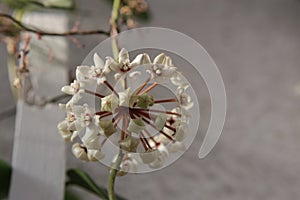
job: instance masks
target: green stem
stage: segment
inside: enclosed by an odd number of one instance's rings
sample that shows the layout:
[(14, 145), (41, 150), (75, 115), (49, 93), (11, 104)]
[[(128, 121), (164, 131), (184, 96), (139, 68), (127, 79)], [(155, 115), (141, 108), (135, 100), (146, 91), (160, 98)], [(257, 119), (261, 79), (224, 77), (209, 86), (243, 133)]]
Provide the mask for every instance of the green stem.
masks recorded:
[(119, 169), (119, 167), (123, 159), (124, 155), (122, 151), (121, 149), (118, 155), (117, 159), (113, 165), (110, 169), (109, 173), (108, 190), (108, 194), (109, 200), (116, 200), (116, 198), (114, 190), (114, 185), (117, 173)]
[(117, 38), (118, 31), (117, 29), (118, 25), (119, 13), (121, 2), (121, 0), (114, 0), (113, 5), (111, 16), (110, 22), (111, 26), (111, 34), (110, 32), (112, 39), (112, 49), (115, 60), (116, 59), (118, 58), (119, 51), (118, 47)]

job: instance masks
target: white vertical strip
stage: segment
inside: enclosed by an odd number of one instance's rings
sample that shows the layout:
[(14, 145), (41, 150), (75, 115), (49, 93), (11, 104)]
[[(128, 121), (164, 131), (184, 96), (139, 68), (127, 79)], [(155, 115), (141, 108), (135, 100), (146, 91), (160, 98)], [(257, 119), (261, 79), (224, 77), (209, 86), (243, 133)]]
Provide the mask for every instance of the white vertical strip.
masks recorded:
[(63, 118), (63, 115), (56, 106), (51, 105), (41, 109), (40, 108), (27, 105), (19, 100), (17, 108), (16, 126), (13, 155), (13, 171), (12, 182), (10, 192), (10, 200), (30, 199), (31, 200), (40, 200), (44, 199), (59, 200), (63, 200), (64, 190), (65, 164), (65, 149), (63, 141), (58, 134), (56, 127), (59, 119)]
[[(18, 200), (22, 199), (29, 200), (41, 200), (45, 199), (58, 200), (62, 200), (64, 195), (65, 169), (65, 148), (64, 143), (57, 131), (57, 124), (59, 120), (63, 119), (63, 114), (56, 105), (48, 105), (42, 108), (28, 105), (20, 100), (17, 107), (16, 124), (13, 154), (13, 172), (9, 200)], [(68, 56), (69, 52), (67, 39), (59, 37), (44, 37), (40, 41), (36, 35), (32, 35), (31, 46), (29, 55), (30, 71), (32, 78), (32, 89), (39, 95), (48, 98), (61, 94), (60, 90), (61, 86), (67, 84), (68, 60)], [(23, 22), (29, 24), (33, 25), (41, 29), (53, 32), (58, 31), (64, 31), (68, 29), (68, 20), (67, 16), (60, 13), (40, 13), (39, 12), (26, 14), (23, 18)], [(49, 60), (51, 56), (54, 60)]]

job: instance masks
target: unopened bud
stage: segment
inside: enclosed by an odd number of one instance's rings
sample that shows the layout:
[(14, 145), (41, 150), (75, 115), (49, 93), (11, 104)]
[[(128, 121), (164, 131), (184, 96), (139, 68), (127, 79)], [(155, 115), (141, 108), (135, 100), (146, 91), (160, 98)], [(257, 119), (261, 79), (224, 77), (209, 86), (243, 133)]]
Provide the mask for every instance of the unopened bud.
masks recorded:
[(87, 154), (87, 152), (86, 148), (82, 146), (78, 143), (75, 143), (72, 147), (72, 152), (76, 158), (84, 161), (89, 161)]

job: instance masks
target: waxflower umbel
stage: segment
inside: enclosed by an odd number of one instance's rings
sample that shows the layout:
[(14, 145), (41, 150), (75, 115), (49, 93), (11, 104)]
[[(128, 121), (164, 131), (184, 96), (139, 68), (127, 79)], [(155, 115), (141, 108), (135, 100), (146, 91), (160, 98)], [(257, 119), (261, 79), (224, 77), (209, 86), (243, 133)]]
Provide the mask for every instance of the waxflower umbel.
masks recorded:
[[(62, 92), (72, 96), (69, 102), (59, 106), (66, 112), (67, 116), (63, 121), (58, 124), (58, 128), (61, 135), (66, 142), (74, 142), (72, 151), (76, 158), (85, 161), (99, 161), (105, 157), (105, 152), (102, 151), (103, 147), (111, 137), (118, 138), (117, 144), (124, 155), (120, 164), (119, 175), (123, 175), (130, 171), (137, 171), (139, 165), (144, 164), (151, 168), (161, 168), (171, 153), (185, 150), (184, 142), (188, 133), (189, 115), (189, 111), (194, 105), (192, 99), (187, 92), (189, 85), (185, 80), (182, 75), (173, 64), (171, 58), (162, 53), (155, 57), (152, 62), (148, 54), (139, 54), (132, 62), (126, 49), (121, 49), (119, 56), (116, 60), (110, 57), (103, 61), (97, 53), (93, 56), (94, 64), (91, 66), (78, 66), (76, 72), (76, 79), (68, 86), (62, 87)], [(163, 98), (153, 94), (153, 88), (157, 87), (160, 83), (168, 80), (175, 88), (171, 97), (167, 98)], [(98, 105), (98, 110), (96, 110), (85, 103), (80, 102), (84, 95), (94, 98)], [(90, 90), (90, 86), (107, 88), (100, 94), (97, 89)], [(115, 89), (116, 83), (122, 82), (122, 89)], [(157, 109), (158, 103), (160, 108), (167, 104), (170, 109)], [(110, 162), (114, 163), (116, 158)], [(135, 85), (135, 83), (140, 83), (140, 85)], [(143, 70), (144, 69), (144, 76), (142, 76)]]

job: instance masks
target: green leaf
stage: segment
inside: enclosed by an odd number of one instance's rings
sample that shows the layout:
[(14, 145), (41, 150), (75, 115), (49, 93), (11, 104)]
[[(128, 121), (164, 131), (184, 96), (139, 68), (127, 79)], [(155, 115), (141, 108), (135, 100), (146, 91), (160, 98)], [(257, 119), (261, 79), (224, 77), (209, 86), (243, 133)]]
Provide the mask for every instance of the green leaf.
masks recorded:
[(149, 8), (148, 9), (146, 12), (140, 13), (134, 12), (134, 16), (140, 20), (145, 21), (150, 21), (151, 19), (151, 12)]
[[(99, 197), (104, 200), (108, 200), (108, 194), (106, 189), (97, 185), (87, 173), (79, 169), (71, 169), (67, 171), (67, 175), (69, 179), (66, 184), (67, 186), (71, 185), (75, 185), (85, 189), (90, 192), (91, 192)], [(126, 200), (126, 199), (117, 195), (116, 194), (116, 199), (119, 200)]]
[(12, 171), (12, 169), (10, 165), (4, 161), (0, 160), (0, 193), (0, 199), (7, 198), (8, 196), (10, 184), (11, 177)]
[(75, 5), (74, 1), (72, 0), (40, 0), (40, 1), (45, 7), (50, 8), (67, 9), (74, 9)]
[(81, 200), (81, 199), (75, 192), (68, 188), (65, 188), (64, 200)]

